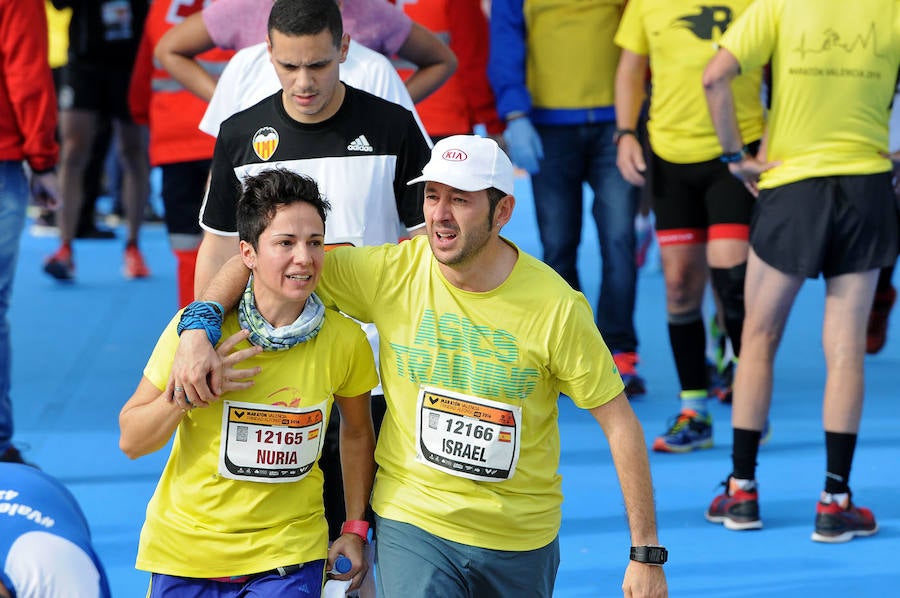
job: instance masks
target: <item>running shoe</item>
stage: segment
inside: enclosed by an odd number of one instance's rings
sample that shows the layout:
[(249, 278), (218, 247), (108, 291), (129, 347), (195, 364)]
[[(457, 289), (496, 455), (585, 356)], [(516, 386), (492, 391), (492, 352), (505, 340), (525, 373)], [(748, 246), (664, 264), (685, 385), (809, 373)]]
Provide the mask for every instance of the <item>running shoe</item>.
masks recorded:
[(850, 541), (855, 537), (862, 537), (874, 535), (879, 529), (871, 509), (855, 506), (852, 502), (849, 495), (841, 502), (834, 500), (831, 494), (823, 492), (817, 505), (815, 523), (815, 530), (811, 537), (813, 541), (828, 543), (841, 543)]
[(734, 360), (729, 360), (722, 369), (716, 368), (710, 372), (710, 386), (709, 393), (711, 397), (716, 397), (721, 403), (728, 404), (732, 403), (733, 393), (733, 386), (735, 371), (735, 365)]
[(750, 488), (741, 489), (734, 477), (730, 476), (721, 484), (726, 488), (723, 493), (715, 497), (705, 514), (706, 519), (711, 522), (723, 524), (727, 529), (739, 531), (761, 529), (762, 523), (759, 513), (758, 494), (756, 483), (752, 482)]
[(889, 290), (876, 293), (870, 314), (867, 328), (866, 347), (867, 354), (876, 354), (881, 351), (885, 344), (887, 339), (888, 319), (892, 308), (896, 300), (897, 294), (896, 290), (892, 286)]
[(123, 274), (127, 279), (144, 278), (150, 276), (150, 271), (144, 261), (142, 254), (136, 246), (131, 245), (126, 248), (124, 260)]
[(52, 277), (61, 281), (70, 281), (74, 279), (75, 273), (75, 268), (71, 248), (65, 245), (60, 247), (57, 251), (46, 260), (42, 269)]
[(714, 313), (709, 322), (709, 333), (711, 338), (714, 358), (714, 364), (717, 372), (721, 372), (725, 366), (725, 359), (728, 342), (727, 334), (719, 325), (718, 314)]
[(699, 414), (693, 410), (684, 410), (675, 417), (674, 421), (670, 422), (668, 432), (656, 438), (653, 444), (653, 450), (658, 452), (683, 453), (694, 450), (711, 448), (713, 444), (712, 417), (708, 414)]
[(637, 372), (637, 366), (639, 359), (637, 352), (617, 352), (613, 354), (613, 359), (625, 386), (625, 393), (629, 398), (646, 394), (646, 388), (644, 380)]

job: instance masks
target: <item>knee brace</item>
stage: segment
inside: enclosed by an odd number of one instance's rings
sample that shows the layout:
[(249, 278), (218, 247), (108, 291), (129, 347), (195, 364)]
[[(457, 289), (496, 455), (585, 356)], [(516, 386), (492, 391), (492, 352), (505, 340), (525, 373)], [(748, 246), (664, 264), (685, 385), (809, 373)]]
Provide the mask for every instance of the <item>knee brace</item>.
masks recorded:
[(735, 320), (744, 320), (744, 284), (746, 272), (746, 262), (730, 268), (711, 268), (711, 278), (713, 286), (722, 304), (725, 318)]

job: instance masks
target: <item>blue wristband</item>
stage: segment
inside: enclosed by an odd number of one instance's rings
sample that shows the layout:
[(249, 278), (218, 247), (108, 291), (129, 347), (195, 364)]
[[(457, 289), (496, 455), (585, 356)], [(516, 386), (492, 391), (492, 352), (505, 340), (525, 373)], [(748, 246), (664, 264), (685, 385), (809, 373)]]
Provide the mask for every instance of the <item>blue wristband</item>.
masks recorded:
[(746, 144), (738, 152), (725, 153), (720, 156), (720, 161), (727, 164), (740, 162), (750, 154), (749, 148)]
[(177, 329), (179, 337), (184, 330), (201, 329), (205, 331), (211, 345), (215, 346), (221, 338), (221, 332), (224, 310), (221, 304), (211, 301), (194, 301), (187, 306), (182, 313)]

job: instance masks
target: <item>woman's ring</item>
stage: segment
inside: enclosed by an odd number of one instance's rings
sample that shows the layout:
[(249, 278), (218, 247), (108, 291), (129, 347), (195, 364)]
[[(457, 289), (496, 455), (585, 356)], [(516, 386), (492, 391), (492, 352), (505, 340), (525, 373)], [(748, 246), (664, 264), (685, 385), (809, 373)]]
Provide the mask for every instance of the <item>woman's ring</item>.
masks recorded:
[(181, 386), (175, 386), (174, 388), (174, 392), (184, 392), (184, 388)]

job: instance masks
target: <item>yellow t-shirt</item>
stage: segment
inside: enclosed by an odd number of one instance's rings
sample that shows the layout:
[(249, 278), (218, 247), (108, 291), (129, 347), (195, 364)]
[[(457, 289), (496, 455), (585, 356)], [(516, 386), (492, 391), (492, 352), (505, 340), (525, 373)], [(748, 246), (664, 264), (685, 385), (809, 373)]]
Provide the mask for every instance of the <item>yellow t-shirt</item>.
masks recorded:
[[(596, 328), (587, 300), (544, 264), (521, 251), (510, 276), (496, 289), (483, 293), (462, 291), (449, 283), (440, 272), (425, 235), (394, 246), (335, 249), (326, 255), (325, 271), (319, 286), (323, 301), (336, 303), (342, 311), (362, 321), (374, 321), (379, 331), (382, 382), (388, 406), (376, 449), (378, 469), (373, 497), (373, 509), (385, 518), (406, 522), (451, 541), (492, 549), (522, 551), (546, 546), (558, 534), (561, 518), (561, 479), (558, 470), (560, 452), (557, 403), (561, 392), (572, 398), (576, 405), (586, 410), (607, 403), (624, 390), (608, 349)], [(469, 419), (459, 418), (453, 427), (437, 413), (417, 406), (421, 386), (435, 387), (446, 394), (460, 393), (494, 405), (484, 411), (521, 410), (521, 419), (513, 431), (510, 426), (489, 437), (520, 448), (513, 476), (503, 481), (479, 481), (437, 469), (416, 458), (423, 445), (417, 443), (417, 434), (446, 433), (444, 446), (467, 451), (479, 436), (477, 413)], [(458, 407), (469, 403), (451, 399), (449, 403)], [(468, 454), (477, 461), (478, 447)]]
[[(329, 413), (333, 395), (353, 397), (365, 393), (378, 383), (370, 346), (358, 324), (329, 309), (319, 335), (286, 351), (264, 352), (242, 363), (242, 367), (262, 367), (252, 388), (228, 393), (208, 408), (191, 410), (183, 419), (176, 432), (171, 454), (148, 506), (140, 539), (136, 567), (142, 570), (186, 577), (205, 578), (241, 575), (326, 558), (328, 539), (322, 496), (322, 472), (315, 464), (304, 478), (296, 482), (274, 483), (228, 479), (219, 473), (220, 447), (223, 434), (224, 400), (307, 408), (325, 403), (324, 417)], [(165, 388), (178, 339), (176, 331), (179, 313), (163, 332), (143, 373), (159, 389)], [(223, 339), (240, 330), (235, 311), (223, 322)], [(321, 443), (318, 432), (315, 437), (301, 440)], [(236, 348), (247, 348), (246, 340)]]
[(889, 171), (892, 163), (880, 153), (888, 152), (888, 121), (900, 60), (900, 0), (859, 0), (849, 3), (814, 0), (756, 0), (720, 41), (738, 60), (743, 71), (754, 69), (772, 59), (773, 97), (769, 123), (768, 159), (783, 163), (761, 175), (760, 188), (770, 188), (808, 178), (835, 175), (861, 175)]
[[(708, 111), (702, 83), (702, 74), (707, 64), (717, 51), (717, 43), (725, 31), (752, 0), (724, 0), (713, 6), (697, 2), (673, 2), (669, 0), (629, 0), (615, 39), (619, 46), (636, 54), (649, 57), (652, 79), (652, 92), (648, 130), (653, 151), (666, 161), (683, 164), (700, 162), (718, 158), (722, 150)], [(761, 68), (749, 69), (734, 80), (733, 87), (738, 121), (742, 136), (747, 142), (761, 139), (765, 126), (763, 109), (760, 98)]]
[(47, 15), (48, 27), (48, 38), (49, 42), (48, 53), (48, 60), (51, 68), (58, 68), (63, 66), (67, 63), (68, 59), (67, 53), (68, 49), (68, 31), (72, 13), (72, 8), (65, 8), (61, 10), (57, 10), (49, 0), (45, 0), (45, 6)]
[(523, 0), (523, 13), (527, 33), (526, 44), (526, 81), (534, 108), (559, 109), (573, 109), (612, 106), (614, 102), (614, 78), (620, 52), (612, 40), (622, 13), (623, 0)]

